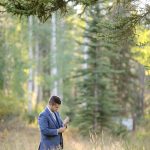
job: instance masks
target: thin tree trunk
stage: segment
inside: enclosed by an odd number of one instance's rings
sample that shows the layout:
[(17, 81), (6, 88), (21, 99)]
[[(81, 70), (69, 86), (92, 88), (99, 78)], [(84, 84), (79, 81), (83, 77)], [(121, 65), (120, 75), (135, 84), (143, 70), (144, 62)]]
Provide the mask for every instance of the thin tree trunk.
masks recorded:
[[(98, 78), (97, 74), (95, 70), (95, 82), (94, 85), (95, 83), (94, 88), (94, 99), (95, 103), (93, 104), (95, 104), (95, 108), (94, 113), (95, 111), (94, 122), (94, 130), (98, 128), (97, 113), (98, 115), (98, 85), (97, 87)], [(95, 50), (95, 68), (94, 69), (96, 70), (97, 68), (97, 47)]]
[(52, 29), (52, 34), (51, 47), (50, 45), (51, 51), (51, 56), (50, 54), (51, 58), (51, 74), (52, 78), (54, 78), (52, 89), (51, 91), (50, 89), (51, 95), (58, 95), (58, 82), (56, 78), (54, 77), (57, 77), (58, 72), (57, 63), (57, 57), (56, 59), (57, 54), (56, 39), (56, 16), (55, 12), (52, 16), (52, 23), (51, 21)]
[(64, 64), (63, 66), (63, 60), (61, 56), (60, 55), (64, 54), (62, 53), (63, 51), (64, 46), (65, 42), (65, 23), (62, 19), (60, 23), (61, 29), (61, 49), (60, 47), (59, 52), (60, 50), (59, 55), (61, 59), (61, 61), (59, 61), (59, 65), (60, 63), (58, 71), (59, 73), (60, 78), (59, 79), (59, 87), (58, 91), (59, 95), (61, 98), (62, 100), (63, 98), (63, 84), (64, 86), (63, 80), (63, 76), (62, 76)]
[(145, 85), (145, 70), (143, 65), (139, 64), (138, 63), (139, 77), (140, 86), (139, 101), (139, 106), (140, 110), (139, 113), (139, 117), (143, 116), (144, 114), (144, 95), (145, 87), (144, 89)]
[[(35, 38), (35, 57), (34, 55), (35, 59), (35, 63), (34, 78), (34, 99), (35, 105), (37, 105), (42, 98), (41, 98), (42, 97), (38, 95), (41, 94), (40, 91), (41, 93), (40, 89), (41, 91), (39, 81), (40, 64), (41, 66), (40, 62), (39, 58), (40, 60), (40, 56), (39, 45), (40, 47), (39, 42), (39, 35), (36, 31), (35, 35), (36, 33)], [(39, 28), (39, 23), (40, 23), (38, 19), (36, 19), (37, 28)], [(40, 97), (41, 99), (39, 99)]]
[[(84, 55), (83, 53), (83, 58), (85, 62), (83, 65), (83, 69), (87, 69), (87, 67), (88, 67), (86, 62), (88, 57), (88, 53), (87, 55), (88, 49), (88, 45), (86, 43), (88, 43), (89, 41), (87, 37), (85, 36), (84, 38), (84, 42), (82, 43), (85, 43), (84, 45), (83, 51)], [(85, 21), (87, 21), (88, 21), (87, 16), (85, 13)], [(85, 22), (86, 24), (85, 28), (86, 28), (87, 30), (88, 26), (87, 22)]]
[[(29, 69), (29, 73), (28, 86), (28, 108), (29, 114), (32, 110), (32, 99), (33, 85), (33, 73), (32, 62)], [(31, 15), (28, 20), (28, 24), (29, 30), (28, 29), (29, 33), (29, 60), (31, 63), (33, 59), (33, 55), (32, 40), (32, 35), (33, 37), (32, 33), (33, 35), (32, 31), (33, 19)]]
[(39, 85), (38, 81), (39, 73), (39, 39), (38, 35), (36, 35), (35, 48), (35, 64), (36, 62), (35, 67), (35, 72), (34, 76), (35, 74), (34, 81), (34, 88), (35, 100), (36, 104), (37, 104), (39, 100), (38, 101), (39, 97)]
[[(42, 51), (39, 50), (39, 60), (38, 63), (39, 63), (38, 69), (39, 69), (39, 75), (41, 75), (43, 73), (43, 65), (41, 60), (42, 60), (43, 55), (42, 55)], [(41, 102), (43, 100), (43, 86), (41, 82), (39, 83), (39, 91), (38, 91), (38, 103)], [(40, 43), (39, 43), (39, 48), (40, 48)], [(40, 41), (39, 41), (40, 42)]]
[(38, 103), (42, 101), (43, 97), (43, 88), (41, 84), (39, 87), (39, 92), (38, 96), (39, 94), (38, 99)]
[(145, 70), (143, 66), (140, 67), (142, 67), (141, 70), (142, 74), (141, 81), (141, 87), (142, 85), (141, 90), (141, 100), (140, 98), (141, 102), (141, 115), (144, 116), (144, 99), (145, 85)]

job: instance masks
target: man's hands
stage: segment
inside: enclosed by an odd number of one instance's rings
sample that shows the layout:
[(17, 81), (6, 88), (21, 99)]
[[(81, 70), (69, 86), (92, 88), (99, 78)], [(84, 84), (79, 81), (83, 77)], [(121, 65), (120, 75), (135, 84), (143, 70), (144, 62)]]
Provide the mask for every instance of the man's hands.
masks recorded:
[(66, 129), (66, 127), (62, 127), (58, 129), (58, 133), (63, 133)]
[(58, 129), (58, 133), (63, 133), (65, 131), (70, 120), (69, 116), (68, 118), (67, 116), (63, 122), (64, 127), (62, 127)]
[(67, 116), (63, 122), (64, 126), (66, 126), (66, 128), (68, 124), (70, 120), (71, 119)]

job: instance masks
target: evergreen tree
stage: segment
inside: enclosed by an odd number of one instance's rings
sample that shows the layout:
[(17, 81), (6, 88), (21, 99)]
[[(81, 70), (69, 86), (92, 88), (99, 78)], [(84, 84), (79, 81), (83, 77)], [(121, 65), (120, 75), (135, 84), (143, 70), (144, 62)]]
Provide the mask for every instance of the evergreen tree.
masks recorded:
[[(131, 117), (134, 121), (137, 111), (137, 109), (136, 111), (138, 101), (136, 95), (135, 97), (135, 93), (138, 94), (137, 90), (138, 86), (136, 86), (137, 76), (138, 75), (132, 72), (133, 67), (136, 70), (135, 66), (136, 62), (134, 61), (133, 56), (131, 50), (132, 46), (135, 44), (134, 31), (135, 33), (134, 22), (133, 22), (128, 21), (133, 17), (132, 15), (133, 11), (135, 14), (137, 10), (133, 8), (136, 8), (131, 4), (129, 2), (127, 6), (126, 2), (124, 5), (122, 2), (122, 5), (116, 7), (112, 12), (108, 18), (109, 19), (109, 23), (108, 24), (105, 28), (107, 35), (107, 39), (112, 45), (110, 50), (117, 54), (116, 57), (112, 57), (110, 58), (113, 69), (119, 71), (119, 73), (117, 73), (113, 74), (113, 80), (114, 86), (116, 90), (117, 96), (117, 100), (121, 107), (121, 116), (126, 118)], [(131, 10), (132, 7), (132, 13), (127, 10)]]
[(104, 16), (103, 15), (101, 10), (98, 5), (96, 6), (92, 7), (89, 14), (89, 18), (90, 18), (87, 22), (88, 26), (85, 30), (85, 37), (88, 38), (88, 43), (83, 43), (88, 46), (87, 55), (87, 59), (82, 62), (87, 64), (86, 68), (81, 69), (82, 78), (80, 80), (79, 87), (78, 91), (79, 89), (80, 94), (77, 101), (77, 105), (78, 109), (77, 108), (78, 121), (80, 122), (79, 127), (83, 132), (87, 132), (87, 130), (93, 130), (96, 132), (100, 133), (106, 127), (108, 128), (112, 126), (113, 119), (112, 119), (117, 113), (117, 109), (118, 107), (116, 102), (115, 104), (115, 91), (113, 87), (112, 76), (113, 69), (111, 64), (110, 57), (114, 54), (110, 52), (105, 42), (107, 42), (99, 40), (96, 35), (99, 33), (103, 32), (103, 31), (102, 27), (97, 24), (103, 23)]

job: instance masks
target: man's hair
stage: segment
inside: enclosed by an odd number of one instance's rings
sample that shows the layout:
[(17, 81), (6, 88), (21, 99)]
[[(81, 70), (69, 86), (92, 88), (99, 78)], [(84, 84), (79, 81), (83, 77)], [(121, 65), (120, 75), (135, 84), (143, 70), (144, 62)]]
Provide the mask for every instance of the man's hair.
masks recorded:
[(55, 105), (53, 104), (59, 104), (60, 106), (61, 102), (61, 101), (59, 97), (57, 96), (51, 96), (49, 100), (49, 104)]

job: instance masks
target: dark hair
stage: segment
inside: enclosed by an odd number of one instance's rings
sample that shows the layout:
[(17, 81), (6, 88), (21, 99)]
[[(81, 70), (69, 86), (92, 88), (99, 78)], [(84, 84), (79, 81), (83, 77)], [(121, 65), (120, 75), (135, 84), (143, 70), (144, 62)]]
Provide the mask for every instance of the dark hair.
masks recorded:
[(53, 104), (51, 105), (55, 104), (59, 104), (60, 106), (61, 102), (61, 101), (59, 97), (57, 96), (51, 96), (49, 100), (49, 104)]

